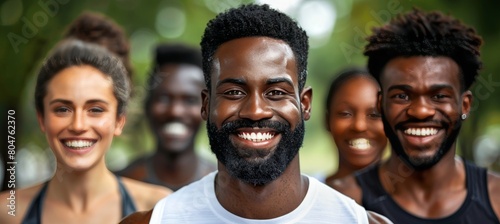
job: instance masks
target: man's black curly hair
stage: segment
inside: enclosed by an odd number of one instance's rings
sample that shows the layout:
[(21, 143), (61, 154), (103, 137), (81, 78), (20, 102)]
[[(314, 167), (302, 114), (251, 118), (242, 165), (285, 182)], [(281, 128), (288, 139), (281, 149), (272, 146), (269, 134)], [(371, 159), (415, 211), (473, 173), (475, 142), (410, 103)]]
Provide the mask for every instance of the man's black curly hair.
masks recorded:
[(154, 51), (154, 56), (153, 67), (148, 77), (147, 84), (148, 85), (146, 98), (145, 99), (145, 104), (146, 112), (149, 112), (149, 107), (151, 103), (151, 99), (154, 92), (156, 88), (161, 82), (162, 78), (162, 74), (160, 72), (161, 67), (165, 65), (172, 64), (177, 65), (182, 64), (193, 65), (197, 67), (202, 68), (202, 64), (201, 51), (197, 48), (185, 44), (177, 43), (170, 44), (161, 44), (157, 45)]
[(201, 41), (201, 45), (203, 60), (203, 70), (205, 78), (205, 83), (208, 89), (210, 89), (211, 78), (210, 74), (212, 69), (213, 61), (213, 56), (220, 45), (226, 42), (236, 39), (245, 37), (260, 36), (268, 37), (284, 41), (289, 45), (294, 53), (297, 65), (299, 76), (299, 90), (302, 90), (305, 84), (307, 76), (307, 62), (309, 45), (308, 44), (308, 37), (306, 33), (295, 21), (285, 14), (269, 7), (269, 5), (262, 5), (250, 4), (234, 8), (218, 15), (208, 23)]
[(474, 28), (467, 26), (457, 19), (437, 11), (427, 13), (415, 8), (407, 14), (402, 14), (392, 20), (387, 24), (381, 27), (373, 28), (374, 34), (366, 39), (370, 42), (365, 47), (364, 55), (368, 56), (368, 70), (380, 83), (380, 75), (386, 64), (392, 59), (398, 57), (425, 56), (439, 57), (440, 56), (448, 57), (455, 61), (460, 69), (460, 78), (462, 91), (468, 90), (475, 80), (482, 66), (480, 55), (480, 47), (482, 43), (482, 39), (477, 34)]

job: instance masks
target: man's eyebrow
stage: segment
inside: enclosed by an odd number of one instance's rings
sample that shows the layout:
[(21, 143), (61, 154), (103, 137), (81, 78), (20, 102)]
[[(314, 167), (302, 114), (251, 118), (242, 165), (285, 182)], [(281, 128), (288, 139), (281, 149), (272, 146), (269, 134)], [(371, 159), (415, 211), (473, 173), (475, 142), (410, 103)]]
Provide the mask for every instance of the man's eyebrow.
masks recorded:
[(454, 89), (452, 85), (446, 84), (435, 84), (433, 85), (429, 88), (433, 91), (443, 89)]
[(230, 83), (235, 84), (242, 85), (246, 84), (246, 81), (242, 79), (230, 78), (226, 79), (224, 79), (217, 82), (216, 87), (220, 87), (219, 86), (224, 84), (226, 83)]
[(266, 84), (269, 85), (273, 84), (280, 83), (284, 82), (289, 84), (290, 86), (294, 86), (293, 81), (288, 78), (282, 77), (278, 77), (280, 78), (271, 78), (266, 81)]
[(409, 85), (393, 85), (389, 87), (388, 90), (388, 91), (395, 90), (395, 89), (398, 90), (409, 90), (414, 89)]
[[(441, 89), (453, 89), (453, 86), (448, 84), (435, 84), (431, 86), (430, 89), (431, 90), (433, 91)], [(388, 88), (388, 92), (389, 91), (396, 89), (403, 90), (409, 90), (414, 89), (411, 86), (407, 85), (393, 85)]]

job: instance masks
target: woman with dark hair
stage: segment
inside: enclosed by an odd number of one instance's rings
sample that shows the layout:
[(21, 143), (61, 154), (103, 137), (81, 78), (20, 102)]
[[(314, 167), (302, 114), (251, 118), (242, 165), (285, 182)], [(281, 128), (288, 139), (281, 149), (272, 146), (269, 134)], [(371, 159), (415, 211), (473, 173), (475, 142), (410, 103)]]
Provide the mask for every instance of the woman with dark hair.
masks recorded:
[(380, 87), (374, 78), (363, 68), (352, 67), (343, 70), (339, 74), (332, 82), (327, 96), (326, 105), (325, 123), (327, 129), (335, 143), (338, 151), (338, 167), (337, 171), (326, 178), (325, 183), (332, 186), (335, 180), (341, 178), (345, 177), (376, 162), (380, 161), (387, 143), (380, 114), (377, 109), (377, 100)]
[[(100, 46), (75, 40), (67, 40), (57, 45), (39, 71), (35, 91), (35, 100), (38, 122), (57, 161), (57, 166), (54, 176), (45, 183), (16, 191), (16, 216), (11, 216), (6, 212), (0, 213), (0, 223), (117, 223), (120, 219), (137, 210), (150, 210), (159, 199), (168, 195), (171, 191), (165, 188), (151, 185), (125, 178), (117, 177), (107, 169), (104, 158), (106, 152), (111, 146), (113, 137), (121, 134), (126, 118), (126, 106), (131, 91), (125, 68), (121, 60)], [(0, 197), (7, 197), (5, 192)]]

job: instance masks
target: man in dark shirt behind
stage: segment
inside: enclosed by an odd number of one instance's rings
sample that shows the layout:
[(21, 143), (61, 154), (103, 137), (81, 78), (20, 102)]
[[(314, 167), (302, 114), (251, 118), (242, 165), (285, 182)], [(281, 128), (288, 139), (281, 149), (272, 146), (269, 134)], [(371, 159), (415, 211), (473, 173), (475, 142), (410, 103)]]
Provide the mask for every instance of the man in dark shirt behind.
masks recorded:
[(416, 9), (396, 18), (386, 25), (375, 29), (364, 52), (368, 57), (368, 67), (370, 72), (379, 82), (382, 90), (379, 102), (385, 132), (392, 145), (393, 153), (386, 162), (346, 178), (336, 184), (335, 188), (353, 198), (367, 209), (380, 213), (397, 223), (499, 223), (500, 211), (500, 176), (470, 163), (456, 156), (456, 140), (462, 123), (470, 114), (473, 97), (469, 90), (482, 66), (479, 49), (482, 43), (481, 37), (477, 35), (474, 29), (465, 25), (456, 19), (438, 12), (428, 13)]

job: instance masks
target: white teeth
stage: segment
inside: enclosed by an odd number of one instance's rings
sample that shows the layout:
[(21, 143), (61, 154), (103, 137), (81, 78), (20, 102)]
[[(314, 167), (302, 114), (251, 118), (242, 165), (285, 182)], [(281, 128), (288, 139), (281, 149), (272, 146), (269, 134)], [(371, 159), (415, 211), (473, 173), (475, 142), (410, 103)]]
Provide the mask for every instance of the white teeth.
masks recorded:
[(262, 132), (254, 133), (256, 132), (248, 133), (243, 133), (245, 132), (238, 134), (239, 137), (245, 139), (245, 140), (249, 140), (254, 142), (258, 142), (268, 140), (275, 136), (274, 135), (269, 133), (260, 133)]
[(408, 135), (421, 136), (428, 136), (437, 134), (438, 130), (439, 129), (433, 128), (409, 128), (405, 130), (404, 129), (404, 133)]
[(188, 132), (188, 127), (182, 123), (178, 122), (174, 122), (172, 123), (166, 123), (168, 124), (164, 125), (163, 130), (164, 133), (170, 135), (182, 136), (187, 134)]
[(64, 142), (65, 145), (72, 148), (84, 148), (92, 146), (94, 143), (93, 141), (81, 140), (71, 140), (73, 141), (68, 141)]
[(362, 138), (358, 138), (360, 139), (356, 139), (349, 141), (349, 145), (354, 148), (357, 149), (361, 150), (365, 150), (369, 148), (370, 148), (370, 143), (368, 139)]

